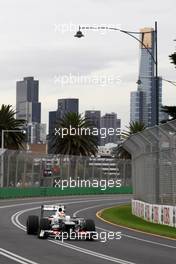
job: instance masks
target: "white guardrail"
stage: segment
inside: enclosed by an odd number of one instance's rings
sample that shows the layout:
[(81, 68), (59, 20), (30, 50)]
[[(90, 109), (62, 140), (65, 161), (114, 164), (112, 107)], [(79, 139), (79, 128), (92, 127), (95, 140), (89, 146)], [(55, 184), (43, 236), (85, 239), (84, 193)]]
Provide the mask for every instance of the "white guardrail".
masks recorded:
[(155, 204), (151, 204), (141, 201), (132, 199), (132, 214), (145, 220), (151, 222), (159, 224), (167, 225), (176, 228), (176, 206), (162, 205)]

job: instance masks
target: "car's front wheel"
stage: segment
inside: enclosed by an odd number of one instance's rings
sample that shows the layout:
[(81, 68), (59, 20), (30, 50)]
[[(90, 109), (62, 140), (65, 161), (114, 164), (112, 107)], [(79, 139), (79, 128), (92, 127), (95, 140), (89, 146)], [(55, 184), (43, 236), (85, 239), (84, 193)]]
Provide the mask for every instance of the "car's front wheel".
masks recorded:
[(37, 234), (39, 225), (39, 221), (38, 216), (32, 215), (30, 215), (29, 217), (28, 215), (26, 227), (27, 231), (27, 234), (32, 235), (33, 235)]

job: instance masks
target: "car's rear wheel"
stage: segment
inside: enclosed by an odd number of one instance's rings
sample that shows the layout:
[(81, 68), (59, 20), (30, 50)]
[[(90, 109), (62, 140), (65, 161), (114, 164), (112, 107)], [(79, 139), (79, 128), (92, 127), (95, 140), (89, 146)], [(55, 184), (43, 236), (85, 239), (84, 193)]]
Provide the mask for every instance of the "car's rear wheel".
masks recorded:
[(95, 224), (93, 220), (91, 219), (86, 219), (85, 222), (85, 230), (88, 231), (95, 231)]
[[(95, 224), (93, 220), (91, 219), (86, 219), (85, 222), (85, 231), (90, 232), (95, 232), (96, 228), (95, 230)], [(89, 234), (86, 240), (94, 240), (93, 235), (94, 234)]]
[(27, 226), (27, 234), (32, 235), (33, 235), (37, 234), (39, 225), (39, 221), (38, 216), (33, 215), (29, 215), (31, 216), (28, 216), (27, 221), (26, 228)]

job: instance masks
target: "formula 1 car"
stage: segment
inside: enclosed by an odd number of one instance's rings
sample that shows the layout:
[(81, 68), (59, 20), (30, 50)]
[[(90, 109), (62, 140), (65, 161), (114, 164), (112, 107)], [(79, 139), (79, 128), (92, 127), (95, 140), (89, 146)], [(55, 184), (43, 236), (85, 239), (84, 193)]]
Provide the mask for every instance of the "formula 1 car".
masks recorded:
[(28, 236), (29, 235), (36, 235), (40, 238), (47, 239), (47, 238), (62, 239), (62, 241), (68, 239), (72, 240), (76, 239), (80, 239), (93, 240), (96, 235), (95, 224), (93, 220), (89, 219), (80, 218), (71, 216), (65, 214), (65, 206), (61, 204), (60, 205), (54, 204), (56, 205), (41, 205), (41, 214), (40, 219), (37, 215), (32, 215), (28, 216), (26, 226)]

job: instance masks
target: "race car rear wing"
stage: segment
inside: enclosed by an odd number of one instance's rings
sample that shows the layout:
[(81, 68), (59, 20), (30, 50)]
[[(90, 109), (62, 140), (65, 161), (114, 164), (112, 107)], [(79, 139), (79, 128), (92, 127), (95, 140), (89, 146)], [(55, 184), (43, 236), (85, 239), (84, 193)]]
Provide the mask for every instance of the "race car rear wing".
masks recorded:
[(55, 204), (53, 205), (42, 205), (41, 208), (43, 210), (59, 210), (59, 208), (62, 208), (62, 210), (65, 210), (65, 206), (62, 204)]

